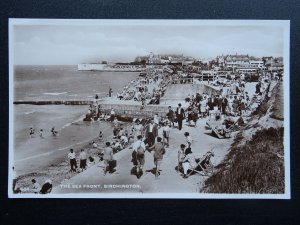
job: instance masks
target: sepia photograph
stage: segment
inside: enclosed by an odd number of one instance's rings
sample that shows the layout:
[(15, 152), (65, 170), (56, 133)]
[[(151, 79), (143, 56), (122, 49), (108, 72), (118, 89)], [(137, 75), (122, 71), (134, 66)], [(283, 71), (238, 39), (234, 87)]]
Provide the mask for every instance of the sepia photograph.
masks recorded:
[(216, 199), (290, 199), (290, 72), (290, 20), (143, 20), (9, 19), (9, 163), (8, 194), (9, 198), (135, 198)]

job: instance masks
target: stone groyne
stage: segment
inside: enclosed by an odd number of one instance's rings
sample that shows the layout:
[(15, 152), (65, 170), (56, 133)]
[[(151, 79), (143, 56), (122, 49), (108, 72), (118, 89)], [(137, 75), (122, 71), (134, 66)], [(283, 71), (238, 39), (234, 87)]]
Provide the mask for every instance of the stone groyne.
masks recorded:
[[(168, 105), (148, 105), (142, 106), (140, 103), (139, 105), (122, 102), (118, 103), (118, 102), (111, 103), (109, 99), (103, 100), (98, 100), (98, 104), (99, 104), (102, 111), (107, 114), (113, 109), (117, 115), (134, 118), (145, 118), (153, 117), (156, 113), (160, 116), (165, 116), (168, 110)], [(166, 102), (170, 102), (167, 100), (184, 100), (188, 94), (193, 95), (197, 93), (206, 93), (210, 95), (213, 94), (219, 94), (219, 89), (214, 87), (203, 84), (173, 84), (167, 87), (164, 97), (160, 100)], [(90, 105), (95, 103), (95, 100), (19, 100), (12, 103), (17, 104), (21, 104), (44, 105)]]
[[(165, 116), (168, 110), (168, 106), (167, 105), (163, 106), (159, 105), (147, 105), (142, 107), (141, 105), (119, 104), (116, 103), (114, 104), (103, 103), (99, 102), (100, 107), (101, 111), (102, 111), (107, 114), (110, 114), (111, 110), (114, 109), (115, 113), (122, 116), (126, 117), (137, 118), (146, 118), (153, 117), (156, 113), (160, 116)], [(94, 103), (94, 101), (78, 101), (74, 100), (70, 101), (66, 100), (57, 101), (59, 100), (55, 101), (15, 101), (14, 104), (22, 104), (43, 105), (89, 105)]]
[(17, 100), (19, 101), (14, 101), (13, 104), (23, 104), (40, 105), (89, 105), (93, 103), (93, 101), (89, 100), (28, 100), (30, 101), (22, 100)]

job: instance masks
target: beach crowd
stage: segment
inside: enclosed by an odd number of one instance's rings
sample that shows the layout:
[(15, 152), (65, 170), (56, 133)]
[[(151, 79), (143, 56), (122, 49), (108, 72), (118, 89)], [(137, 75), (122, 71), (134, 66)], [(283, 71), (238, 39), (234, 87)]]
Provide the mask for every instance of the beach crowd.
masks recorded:
[[(164, 156), (171, 146), (170, 139), (172, 135), (172, 129), (176, 129), (181, 130), (184, 125), (197, 129), (197, 121), (208, 117), (207, 126), (215, 132), (218, 138), (229, 138), (231, 132), (241, 129), (247, 119), (259, 106), (262, 102), (270, 97), (270, 81), (278, 78), (271, 73), (264, 73), (259, 79), (255, 87), (255, 93), (252, 95), (245, 89), (247, 81), (246, 77), (242, 74), (237, 77), (231, 77), (227, 79), (216, 77), (213, 82), (206, 84), (219, 87), (218, 93), (206, 93), (208, 92), (188, 94), (184, 100), (188, 106), (183, 108), (180, 102), (176, 108), (169, 106), (167, 114), (161, 117), (156, 114), (153, 117), (140, 119), (134, 118), (132, 123), (123, 122), (118, 120), (116, 112), (112, 108), (110, 113), (101, 111), (101, 105), (95, 96), (95, 103), (90, 105), (85, 120), (90, 121), (98, 120), (110, 122), (113, 129), (113, 134), (104, 134), (103, 131), (99, 131), (98, 138), (93, 141), (87, 149), (81, 148), (79, 154), (72, 147), (66, 157), (69, 163), (70, 169), (70, 173), (80, 173), (96, 163), (100, 163), (104, 175), (115, 172), (118, 165), (113, 155), (125, 149), (131, 149), (131, 162), (133, 166), (130, 172), (138, 178), (142, 176), (145, 171), (145, 154), (153, 152), (153, 165), (154, 167), (152, 171), (156, 178), (159, 177)], [(133, 100), (139, 102), (143, 105), (148, 104), (159, 104), (161, 98), (164, 94), (168, 86), (178, 79), (186, 78), (186, 75), (171, 72), (162, 70), (156, 68), (152, 68), (147, 71), (146, 75), (133, 80), (114, 96), (120, 101)], [(209, 150), (203, 157), (197, 158), (193, 153), (193, 138), (189, 132), (183, 132), (181, 137), (175, 137), (181, 139), (182, 143), (177, 147), (178, 161), (174, 162), (177, 171), (183, 178), (187, 178), (195, 172), (207, 174), (213, 166), (212, 165), (210, 159), (215, 154)], [(32, 193), (47, 193), (51, 192), (52, 186), (52, 181), (47, 180), (48, 189), (45, 192), (40, 184), (34, 179), (32, 179)], [(51, 130), (52, 135), (56, 137), (60, 135), (54, 126)], [(32, 137), (36, 134), (32, 126), (29, 130), (29, 136)], [(40, 129), (39, 136), (43, 138), (43, 129)]]

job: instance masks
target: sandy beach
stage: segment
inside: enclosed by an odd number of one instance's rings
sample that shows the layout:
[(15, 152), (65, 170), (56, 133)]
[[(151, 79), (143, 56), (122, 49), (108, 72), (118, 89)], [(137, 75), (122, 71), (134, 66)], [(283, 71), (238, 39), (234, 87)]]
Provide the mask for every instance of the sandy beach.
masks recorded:
[[(177, 165), (178, 150), (181, 143), (184, 143), (184, 132), (188, 131), (194, 139), (192, 146), (193, 151), (196, 156), (201, 157), (208, 151), (213, 149), (215, 156), (212, 160), (213, 164), (216, 165), (224, 158), (233, 140), (234, 139), (219, 140), (212, 136), (210, 130), (206, 130), (204, 126), (205, 126), (206, 119), (200, 119), (198, 122), (197, 128), (191, 127), (186, 124), (180, 132), (177, 128), (173, 128), (170, 133), (170, 146), (167, 150), (162, 163), (160, 175), (157, 180), (151, 171), (154, 167), (153, 158), (153, 153), (146, 152), (145, 159), (145, 174), (138, 180), (135, 175), (131, 175), (130, 172), (133, 166), (131, 162), (131, 157), (132, 149), (127, 148), (116, 154), (115, 157), (118, 163), (115, 173), (104, 175), (103, 172), (103, 163), (100, 162), (91, 167), (87, 170), (77, 175), (57, 186), (53, 189), (53, 193), (57, 194), (58, 193), (105, 193), (109, 192), (116, 193), (124, 192), (135, 193), (155, 193), (159, 192), (166, 193), (198, 193), (201, 185), (207, 177), (204, 176), (194, 175), (186, 179), (182, 178), (175, 168)], [(109, 185), (121, 185), (126, 184), (137, 185), (138, 188), (131, 188), (127, 189), (110, 187)], [(102, 187), (97, 186), (90, 188), (86, 185), (99, 185)], [(162, 130), (161, 128), (158, 135), (162, 136)]]

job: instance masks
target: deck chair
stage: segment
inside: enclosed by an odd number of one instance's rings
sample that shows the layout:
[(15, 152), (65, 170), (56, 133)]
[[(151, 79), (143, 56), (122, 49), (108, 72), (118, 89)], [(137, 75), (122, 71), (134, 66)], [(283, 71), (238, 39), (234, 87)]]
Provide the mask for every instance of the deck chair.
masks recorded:
[(218, 129), (214, 128), (213, 130), (212, 128), (212, 134), (216, 136), (217, 136), (217, 138), (221, 139), (230, 138), (231, 136), (231, 130), (227, 129), (224, 133), (223, 135)]
[(211, 157), (214, 157), (214, 153), (212, 151), (208, 151), (202, 158), (198, 159), (196, 159), (197, 164), (198, 165), (194, 168), (189, 169), (192, 170), (187, 174), (187, 178), (188, 177), (194, 173), (194, 172), (199, 174), (202, 175), (207, 176), (213, 173), (214, 167), (211, 161)]

